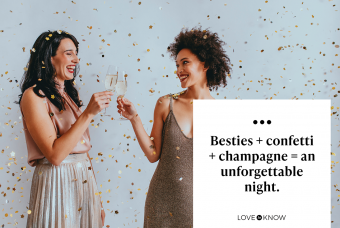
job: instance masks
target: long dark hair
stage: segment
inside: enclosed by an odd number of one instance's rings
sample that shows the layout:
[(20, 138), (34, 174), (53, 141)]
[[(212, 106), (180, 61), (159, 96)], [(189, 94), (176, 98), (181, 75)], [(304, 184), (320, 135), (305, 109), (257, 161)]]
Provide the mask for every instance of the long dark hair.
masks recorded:
[[(40, 97), (47, 97), (60, 111), (65, 110), (64, 99), (58, 91), (55, 79), (56, 75), (56, 71), (51, 61), (51, 57), (56, 55), (56, 52), (62, 39), (68, 38), (72, 40), (78, 51), (78, 41), (74, 36), (64, 31), (59, 30), (57, 31), (50, 31), (42, 33), (35, 42), (32, 49), (30, 50), (31, 54), (27, 66), (27, 68), (20, 83), (20, 86), (22, 94), (19, 95), (19, 102), (16, 102), (20, 105), (23, 93), (30, 87), (35, 86), (33, 90), (36, 95)], [(72, 99), (76, 103), (78, 107), (82, 106), (78, 96), (78, 92), (74, 86), (75, 78), (79, 69), (79, 65), (77, 64), (73, 74), (74, 78), (71, 80), (65, 80), (65, 91)], [(40, 89), (45, 95), (39, 94)], [(55, 95), (53, 100), (50, 95)]]

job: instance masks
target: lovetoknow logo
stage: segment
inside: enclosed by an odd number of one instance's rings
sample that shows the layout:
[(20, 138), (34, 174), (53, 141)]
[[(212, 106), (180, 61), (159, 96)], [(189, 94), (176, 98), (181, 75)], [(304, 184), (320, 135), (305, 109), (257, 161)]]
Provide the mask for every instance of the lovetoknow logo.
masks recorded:
[(265, 220), (284, 220), (286, 219), (286, 215), (237, 215), (237, 220), (256, 220), (260, 221)]

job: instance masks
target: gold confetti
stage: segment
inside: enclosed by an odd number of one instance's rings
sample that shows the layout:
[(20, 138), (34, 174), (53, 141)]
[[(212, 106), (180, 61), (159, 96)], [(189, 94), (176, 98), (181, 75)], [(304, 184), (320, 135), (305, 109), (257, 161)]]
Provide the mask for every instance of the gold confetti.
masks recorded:
[(31, 214), (31, 210), (28, 210), (27, 213), (30, 214)]
[(50, 37), (52, 37), (52, 34), (47, 35)]
[(141, 5), (141, 2), (138, 2), (138, 5)]
[(54, 99), (56, 97), (53, 95), (51, 95), (51, 98)]
[(207, 37), (207, 35), (205, 35), (204, 34), (203, 39), (206, 39)]
[(81, 207), (77, 210), (80, 211), (81, 211), (82, 207)]
[(44, 38), (48, 41), (49, 39), (49, 37)]
[(147, 52), (150, 52), (150, 49), (147, 49)]
[(179, 150), (180, 148), (181, 147), (176, 147), (176, 150)]
[(138, 169), (138, 172), (141, 172), (141, 169)]
[(152, 29), (154, 27), (151, 25), (150, 24), (149, 29)]
[(131, 37), (131, 33), (129, 33), (128, 36)]
[(150, 137), (151, 140), (154, 140), (154, 137)]

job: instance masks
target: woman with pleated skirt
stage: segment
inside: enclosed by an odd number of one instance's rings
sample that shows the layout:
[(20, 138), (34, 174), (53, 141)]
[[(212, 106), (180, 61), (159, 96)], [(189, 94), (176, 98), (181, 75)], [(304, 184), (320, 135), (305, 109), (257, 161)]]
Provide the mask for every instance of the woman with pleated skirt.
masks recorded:
[(28, 154), (28, 164), (35, 168), (32, 180), (29, 205), (29, 211), (26, 228), (41, 228), (45, 227), (54, 228), (94, 228), (104, 226), (105, 213), (102, 207), (89, 154), (91, 148), (89, 131), (88, 126), (95, 115), (105, 108), (109, 106), (109, 98), (113, 95), (112, 92), (101, 92), (93, 94), (89, 103), (83, 113), (81, 109), (82, 105), (77, 91), (74, 86), (78, 68), (78, 43), (75, 37), (63, 30), (45, 32), (40, 35), (33, 46), (27, 69), (21, 82), (21, 93), (19, 103), (23, 118), (23, 122)]

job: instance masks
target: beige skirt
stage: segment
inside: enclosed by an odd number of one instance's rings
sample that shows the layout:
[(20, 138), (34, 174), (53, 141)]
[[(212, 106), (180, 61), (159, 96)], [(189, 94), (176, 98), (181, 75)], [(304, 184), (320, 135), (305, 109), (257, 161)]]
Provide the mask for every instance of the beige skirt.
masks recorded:
[(26, 228), (93, 228), (102, 227), (101, 216), (101, 210), (100, 199), (97, 188), (91, 165), (86, 153), (80, 154), (72, 154), (67, 156), (59, 166), (52, 165), (46, 158), (38, 160), (33, 176), (30, 195), (29, 209), (32, 212), (28, 216)]

